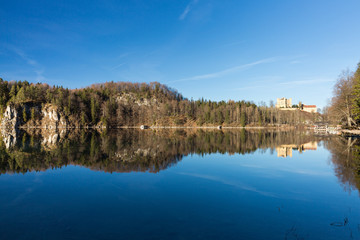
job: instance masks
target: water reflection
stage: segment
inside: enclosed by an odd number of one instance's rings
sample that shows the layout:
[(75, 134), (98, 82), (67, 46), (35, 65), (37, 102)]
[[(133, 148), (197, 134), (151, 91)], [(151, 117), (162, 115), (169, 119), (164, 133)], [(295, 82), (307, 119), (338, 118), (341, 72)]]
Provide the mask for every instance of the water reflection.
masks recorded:
[(9, 133), (3, 133), (0, 143), (0, 173), (25, 173), (31, 171), (43, 171), (50, 168), (58, 168), (69, 165), (77, 165), (100, 171), (111, 172), (120, 172), (145, 171), (155, 173), (173, 166), (185, 156), (192, 154), (198, 154), (202, 155), (213, 153), (244, 154), (251, 153), (259, 149), (263, 151), (269, 148), (272, 154), (275, 150), (278, 157), (284, 158), (293, 156), (293, 150), (300, 153), (317, 150), (319, 144), (323, 141), (325, 146), (331, 153), (331, 161), (334, 165), (336, 174), (347, 191), (360, 188), (360, 141), (356, 139), (324, 136), (317, 136), (310, 132), (267, 130), (233, 130), (229, 131), (209, 130), (151, 130), (143, 131), (135, 129), (125, 130), (113, 130), (106, 132), (75, 130), (70, 131), (66, 130), (57, 131), (49, 129), (41, 129), (30, 132), (16, 131)]
[(278, 157), (282, 157), (284, 158), (288, 157), (292, 157), (292, 151), (295, 150), (301, 152), (303, 152), (307, 150), (317, 150), (317, 142), (315, 141), (310, 141), (310, 142), (298, 145), (294, 144), (287, 144), (281, 145), (278, 147), (276, 147), (277, 155)]
[(253, 152), (259, 149), (265, 150), (269, 148), (277, 150), (279, 156), (291, 156), (291, 150), (296, 148), (300, 151), (307, 149), (313, 149), (317, 146), (313, 135), (306, 133), (282, 131), (230, 131), (176, 130), (145, 131), (135, 130), (119, 130), (100, 133), (95, 131), (67, 131), (63, 130), (59, 132), (52, 130), (43, 129), (36, 132), (29, 133), (25, 132), (3, 135), (3, 140), (0, 146), (1, 156), (1, 173), (14, 172), (40, 171), (50, 168), (65, 166), (69, 164), (85, 166), (95, 170), (100, 170), (108, 172), (118, 172), (141, 171), (157, 172), (177, 163), (184, 156), (192, 154), (227, 153), (231, 155), (237, 153), (243, 154)]
[(332, 156), (331, 160), (334, 166), (335, 175), (337, 176), (346, 191), (356, 190), (354, 189), (360, 190), (360, 138), (350, 138), (335, 137), (337, 138), (332, 138), (332, 140), (325, 143), (326, 148), (331, 152)]
[[(71, 130), (73, 131), (59, 131), (42, 129), (29, 132), (15, 132), (4, 134), (0, 146), (0, 195), (0, 220), (5, 230), (0, 233), (2, 239), (21, 239), (21, 233), (29, 233), (29, 239), (48, 239), (71, 239), (116, 239), (121, 236), (126, 239), (143, 238), (156, 239), (192, 239), (351, 239), (359, 236), (359, 199), (357, 195), (360, 177), (360, 143), (358, 139), (314, 135), (310, 132), (267, 130), (150, 130), (113, 130), (106, 132)], [(25, 173), (33, 171), (44, 171), (48, 169), (58, 170), (37, 173), (8, 175), (4, 173)], [(355, 194), (347, 194), (338, 183), (337, 178), (347, 191), (357, 190)], [(104, 174), (104, 172), (133, 172), (132, 174)]]

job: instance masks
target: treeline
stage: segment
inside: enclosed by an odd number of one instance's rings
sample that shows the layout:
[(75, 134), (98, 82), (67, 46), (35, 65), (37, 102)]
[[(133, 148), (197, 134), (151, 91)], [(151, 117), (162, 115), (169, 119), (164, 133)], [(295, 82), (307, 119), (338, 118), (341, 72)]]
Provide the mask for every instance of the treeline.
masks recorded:
[(360, 62), (357, 66), (357, 70), (353, 72), (348, 70), (342, 72), (334, 86), (333, 92), (333, 96), (329, 105), (324, 112), (327, 120), (336, 124), (340, 124), (349, 128), (358, 126), (360, 123)]
[(92, 126), (100, 124), (111, 126), (135, 126), (143, 124), (150, 125), (200, 125), (255, 126), (274, 125), (283, 124), (296, 125), (315, 120), (316, 116), (299, 111), (282, 111), (271, 106), (262, 105), (258, 106), (252, 102), (246, 101), (224, 101), (216, 102), (209, 100), (190, 100), (185, 98), (175, 90), (156, 82), (150, 83), (109, 82), (101, 84), (95, 84), (85, 88), (77, 89), (71, 89), (39, 83), (33, 84), (26, 81), (5, 81), (0, 78), (0, 114), (3, 114), (8, 105), (20, 106), (27, 105), (29, 110), (23, 110), (24, 123), (36, 117), (36, 112), (30, 108), (53, 104), (71, 122), (76, 122), (81, 126)]

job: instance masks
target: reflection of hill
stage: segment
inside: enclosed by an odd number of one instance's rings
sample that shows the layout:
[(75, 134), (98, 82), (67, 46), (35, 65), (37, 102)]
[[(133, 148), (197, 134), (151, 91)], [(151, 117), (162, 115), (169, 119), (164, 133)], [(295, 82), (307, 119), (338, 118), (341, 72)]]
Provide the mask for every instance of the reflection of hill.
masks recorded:
[(7, 145), (2, 141), (0, 145), (0, 169), (2, 173), (11, 172), (19, 172), (38, 171), (65, 166), (70, 164), (84, 166), (94, 170), (110, 172), (121, 172), (142, 171), (157, 172), (172, 166), (181, 160), (183, 156), (190, 154), (227, 153), (231, 154), (238, 153), (243, 154), (252, 152), (258, 149), (265, 149), (270, 148), (274, 150), (277, 146), (289, 144), (300, 145), (314, 139), (311, 135), (292, 131), (270, 131), (258, 130), (254, 131), (236, 130), (227, 131), (211, 130), (207, 131), (199, 130), (161, 130), (155, 131), (149, 130), (143, 131), (132, 129), (134, 130), (113, 130), (107, 134), (95, 132), (74, 132), (50, 133), (46, 132), (29, 134), (25, 133), (17, 133), (11, 146)]

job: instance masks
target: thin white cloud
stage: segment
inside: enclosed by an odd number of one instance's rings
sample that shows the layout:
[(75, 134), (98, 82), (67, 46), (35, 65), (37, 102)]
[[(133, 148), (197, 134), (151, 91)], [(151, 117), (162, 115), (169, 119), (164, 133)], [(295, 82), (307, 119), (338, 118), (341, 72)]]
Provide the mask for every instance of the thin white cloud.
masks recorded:
[(10, 47), (11, 51), (12, 50), (29, 65), (34, 68), (34, 72), (36, 75), (35, 79), (33, 79), (37, 82), (42, 82), (46, 80), (46, 79), (43, 74), (45, 70), (44, 69), (37, 61), (28, 56), (25, 52), (18, 48), (14, 47)]
[(181, 79), (168, 82), (170, 83), (186, 81), (202, 80), (205, 79), (220, 77), (229, 73), (238, 71), (245, 70), (249, 68), (253, 67), (260, 64), (273, 62), (277, 59), (274, 57), (273, 58), (269, 58), (260, 60), (255, 62), (250, 63), (237, 66), (220, 71), (207, 74), (199, 75), (191, 77)]
[(179, 17), (179, 20), (184, 20), (187, 16), (188, 14), (196, 3), (199, 1), (197, 0), (192, 0), (186, 7), (185, 9)]
[(120, 54), (122, 55), (117, 56), (117, 59), (120, 59), (128, 56), (132, 53), (125, 52), (127, 53)]
[(121, 63), (117, 65), (110, 68), (110, 70), (114, 70), (119, 68), (125, 64), (126, 63)]
[(38, 64), (37, 61), (34, 60), (30, 58), (21, 50), (17, 48), (13, 48), (14, 52), (24, 60), (30, 65), (32, 66), (36, 66)]
[(281, 85), (293, 85), (297, 84), (295, 85), (304, 84), (313, 84), (327, 82), (333, 82), (336, 80), (332, 79), (323, 79), (319, 78), (321, 79), (312, 79), (304, 80), (294, 81), (282, 82), (278, 84)]
[(38, 82), (42, 82), (46, 80), (46, 79), (43, 74), (44, 72), (44, 70), (35, 70), (36, 76), (35, 81)]
[[(273, 81), (270, 82), (271, 86), (284, 86), (295, 85), (299, 85), (308, 84), (306, 85), (321, 83), (329, 82), (333, 82), (336, 80), (332, 79), (320, 78), (314, 78), (316, 79), (311, 79), (295, 81), (280, 82), (276, 83)], [(261, 84), (263, 85), (251, 85), (238, 88), (234, 88), (230, 90), (243, 90), (254, 89), (265, 88), (269, 88), (269, 85), (265, 84)]]

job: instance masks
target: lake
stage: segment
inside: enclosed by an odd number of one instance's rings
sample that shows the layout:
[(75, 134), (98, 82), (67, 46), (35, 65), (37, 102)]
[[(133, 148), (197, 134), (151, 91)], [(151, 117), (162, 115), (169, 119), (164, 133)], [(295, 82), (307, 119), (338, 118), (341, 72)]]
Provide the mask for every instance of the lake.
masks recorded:
[(360, 140), (335, 136), (316, 135), (309, 131), (249, 130), (139, 130), (135, 129), (123, 130), (110, 129), (105, 132), (87, 131), (63, 131), (59, 133), (44, 130), (30, 133), (20, 132), (4, 136), (0, 143), (0, 239), (328, 239), (360, 239), (360, 201), (359, 197), (360, 177)]

